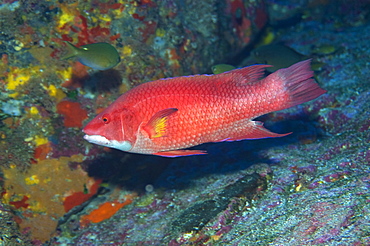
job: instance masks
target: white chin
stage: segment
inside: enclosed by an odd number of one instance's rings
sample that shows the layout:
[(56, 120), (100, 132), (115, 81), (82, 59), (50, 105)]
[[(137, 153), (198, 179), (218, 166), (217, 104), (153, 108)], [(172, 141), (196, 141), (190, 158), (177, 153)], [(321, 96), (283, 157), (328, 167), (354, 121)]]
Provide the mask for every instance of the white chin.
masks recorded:
[(115, 140), (109, 140), (106, 138), (102, 136), (98, 135), (84, 135), (84, 139), (91, 143), (108, 147), (118, 149), (124, 151), (128, 151), (132, 148), (132, 144), (128, 141), (120, 141), (122, 142)]

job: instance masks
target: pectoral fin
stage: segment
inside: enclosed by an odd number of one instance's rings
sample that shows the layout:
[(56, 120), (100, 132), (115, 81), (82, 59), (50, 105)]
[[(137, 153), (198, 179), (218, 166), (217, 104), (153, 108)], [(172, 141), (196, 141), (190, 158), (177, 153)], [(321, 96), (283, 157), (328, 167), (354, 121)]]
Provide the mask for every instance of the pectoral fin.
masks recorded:
[(176, 108), (168, 108), (163, 110), (159, 111), (153, 115), (146, 125), (142, 128), (148, 133), (150, 139), (166, 136), (168, 121), (169, 116), (173, 114), (179, 110)]
[(166, 157), (178, 157), (185, 156), (198, 155), (202, 155), (207, 154), (207, 152), (202, 150), (174, 150), (172, 151), (167, 151), (155, 153), (152, 155), (156, 155)]

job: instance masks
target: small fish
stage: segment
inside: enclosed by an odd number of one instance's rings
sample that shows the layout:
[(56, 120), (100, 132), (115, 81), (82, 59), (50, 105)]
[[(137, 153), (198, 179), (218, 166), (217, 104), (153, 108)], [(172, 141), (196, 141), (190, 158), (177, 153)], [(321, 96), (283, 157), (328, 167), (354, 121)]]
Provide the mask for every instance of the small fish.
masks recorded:
[(120, 61), (120, 57), (116, 49), (111, 45), (107, 43), (95, 43), (84, 45), (78, 48), (69, 42), (65, 41), (69, 50), (68, 53), (61, 59), (67, 59), (72, 57), (76, 57), (79, 62), (86, 66), (99, 70), (106, 70), (111, 68), (117, 65)]
[(339, 50), (339, 48), (333, 45), (325, 44), (321, 44), (323, 45), (314, 45), (311, 51), (314, 54), (322, 56), (329, 55), (334, 53)]
[(270, 44), (268, 45), (264, 45), (259, 47), (255, 49), (251, 52), (251, 57), (258, 63), (271, 65), (273, 66), (265, 69), (269, 72), (274, 72), (279, 69), (288, 67), (307, 58), (304, 55), (300, 54), (291, 48), (287, 46), (280, 44)]
[(197, 75), (162, 79), (142, 84), (121, 95), (118, 99), (86, 125), (82, 132), (86, 134), (83, 138), (92, 143), (134, 153), (150, 154), (168, 157), (172, 157), (205, 154), (203, 150), (183, 150), (186, 148), (208, 142), (239, 141), (239, 140), (286, 136), (290, 133), (282, 134), (274, 133), (264, 128), (262, 123), (252, 119), (267, 113), (284, 109), (312, 100), (326, 92), (312, 79), (313, 73), (310, 68), (310, 59), (298, 63), (288, 68), (279, 70), (262, 79), (265, 69), (270, 65), (254, 65), (215, 75)]
[(218, 74), (223, 73), (234, 69), (237, 67), (231, 66), (233, 65), (223, 64), (218, 64), (216, 65), (215, 65), (211, 67), (213, 74)]

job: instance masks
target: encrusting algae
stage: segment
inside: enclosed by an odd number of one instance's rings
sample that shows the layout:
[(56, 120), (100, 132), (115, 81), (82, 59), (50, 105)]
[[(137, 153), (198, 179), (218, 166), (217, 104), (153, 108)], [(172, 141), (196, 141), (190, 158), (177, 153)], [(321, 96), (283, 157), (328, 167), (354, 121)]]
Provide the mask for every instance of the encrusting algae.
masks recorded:
[[(38, 240), (42, 242), (49, 240), (51, 235), (55, 230), (57, 225), (58, 219), (64, 215), (65, 211), (73, 206), (79, 205), (76, 199), (73, 205), (65, 202), (70, 196), (77, 192), (83, 192), (85, 186), (89, 187), (93, 187), (96, 181), (88, 177), (85, 171), (83, 171), (79, 165), (75, 170), (71, 170), (68, 163), (72, 162), (81, 163), (84, 156), (80, 154), (69, 157), (61, 157), (58, 159), (52, 159), (40, 160), (37, 164), (31, 165), (27, 172), (20, 173), (15, 167), (4, 170), (5, 190), (2, 198), (2, 202), (12, 205), (15, 210), (21, 231), (28, 230), (30, 231), (34, 240)], [(93, 192), (97, 192), (96, 187)], [(85, 201), (83, 198), (80, 203)]]

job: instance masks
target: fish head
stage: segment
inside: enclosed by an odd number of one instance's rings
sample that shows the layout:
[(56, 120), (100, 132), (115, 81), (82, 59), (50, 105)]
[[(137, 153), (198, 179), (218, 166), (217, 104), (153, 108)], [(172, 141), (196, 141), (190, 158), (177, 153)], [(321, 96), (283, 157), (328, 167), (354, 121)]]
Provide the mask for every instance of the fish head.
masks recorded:
[[(109, 107), (98, 115), (85, 126), (83, 130), (84, 134), (84, 139), (91, 143), (108, 147), (118, 149), (122, 151), (128, 151), (132, 149), (134, 140), (130, 130), (132, 129), (130, 120), (132, 116), (129, 111), (125, 109), (121, 110)], [(125, 130), (125, 125), (127, 127)]]

